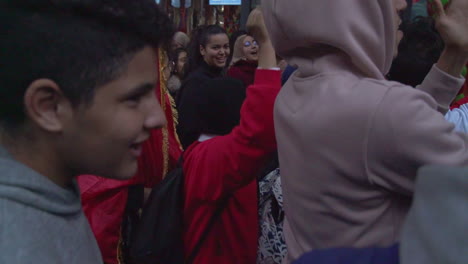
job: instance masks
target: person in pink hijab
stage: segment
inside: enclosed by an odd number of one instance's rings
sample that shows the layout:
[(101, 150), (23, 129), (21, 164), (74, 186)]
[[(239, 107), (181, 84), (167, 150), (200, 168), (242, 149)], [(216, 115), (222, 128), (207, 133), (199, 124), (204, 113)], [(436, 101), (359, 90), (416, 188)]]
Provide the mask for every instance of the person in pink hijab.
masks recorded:
[(298, 69), (283, 87), (276, 101), (274, 114), (286, 216), (284, 231), (289, 253), (284, 263), (289, 263), (310, 250), (323, 248), (388, 246), (398, 242), (402, 224), (411, 204), (417, 170), (425, 164), (468, 165), (468, 136), (454, 131), (454, 126), (446, 121), (443, 115), (465, 81), (459, 73), (468, 60), (468, 0), (454, 0), (445, 11), (440, 0), (436, 0), (438, 8), (437, 27), (446, 45), (442, 55), (422, 84), (415, 89), (396, 82), (386, 81), (385, 76), (389, 70), (402, 34), (398, 29), (401, 22), (399, 15), (406, 7), (406, 0), (329, 0), (270, 0), (262, 3), (266, 24), (277, 53)]

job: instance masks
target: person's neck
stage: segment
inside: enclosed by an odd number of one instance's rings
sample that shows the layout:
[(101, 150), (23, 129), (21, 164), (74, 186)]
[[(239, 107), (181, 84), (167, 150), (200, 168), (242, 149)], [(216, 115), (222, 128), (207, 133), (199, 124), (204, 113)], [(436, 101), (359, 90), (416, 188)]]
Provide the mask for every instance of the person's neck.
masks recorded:
[(204, 60), (203, 60), (201, 65), (204, 69), (208, 71), (214, 75), (222, 75), (224, 68), (221, 68), (216, 66), (210, 65)]
[(48, 179), (62, 188), (70, 188), (72, 185), (73, 174), (67, 171), (60, 161), (58, 157), (54, 152), (54, 147), (49, 144), (43, 143), (48, 141), (34, 140), (30, 140), (23, 137), (21, 139), (16, 137), (13, 143), (11, 139), (0, 138), (0, 143), (15, 160), (30, 168)]

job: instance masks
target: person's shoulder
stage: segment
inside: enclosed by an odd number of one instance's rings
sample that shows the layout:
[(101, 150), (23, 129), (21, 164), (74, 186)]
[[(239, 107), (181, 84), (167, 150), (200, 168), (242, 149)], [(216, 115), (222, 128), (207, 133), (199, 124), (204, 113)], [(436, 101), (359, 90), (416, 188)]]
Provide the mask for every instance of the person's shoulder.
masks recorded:
[[(27, 246), (24, 242), (26, 240), (31, 241), (23, 238), (30, 236), (35, 233), (40, 232), (40, 225), (36, 219), (29, 216), (38, 215), (32, 211), (36, 211), (35, 208), (26, 205), (13, 199), (7, 195), (2, 195), (2, 194), (8, 186), (0, 186), (0, 230), (2, 230), (0, 237), (0, 245), (6, 242), (13, 247), (23, 248), (25, 251)], [(1, 248), (0, 252), (3, 252)]]
[(398, 82), (386, 80), (380, 80), (368, 78), (363, 78), (355, 85), (361, 88), (365, 88), (366, 92), (373, 94), (379, 94), (383, 102), (388, 102), (394, 105), (404, 105), (410, 102), (424, 102), (433, 106), (435, 103), (434, 99), (427, 93), (423, 91), (407, 85)]
[(206, 69), (202, 67), (199, 67), (193, 71), (189, 73), (185, 79), (185, 80), (202, 79), (208, 79), (213, 78), (210, 76), (210, 72)]
[(184, 78), (181, 84), (181, 88), (185, 88), (196, 87), (203, 85), (204, 82), (211, 79), (207, 74), (200, 70), (196, 70), (188, 75), (186, 78)]
[(241, 70), (239, 64), (238, 66), (238, 62), (236, 63), (230, 67), (229, 68), (227, 71), (227, 75), (230, 76), (231, 74), (235, 74), (239, 72)]
[(233, 68), (237, 70), (241, 70), (243, 71), (250, 70), (254, 69), (254, 70), (258, 68), (258, 62), (256, 61), (240, 60), (234, 64), (231, 68)]

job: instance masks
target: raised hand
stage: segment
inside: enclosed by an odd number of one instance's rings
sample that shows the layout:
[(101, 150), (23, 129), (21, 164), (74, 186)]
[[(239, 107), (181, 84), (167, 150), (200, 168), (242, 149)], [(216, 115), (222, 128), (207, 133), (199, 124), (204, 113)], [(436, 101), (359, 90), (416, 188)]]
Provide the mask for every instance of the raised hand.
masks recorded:
[(257, 8), (250, 13), (247, 22), (247, 30), (252, 37), (254, 37), (259, 44), (259, 51), (258, 55), (259, 57), (258, 64), (260, 68), (268, 69), (277, 67), (276, 60), (275, 51), (271, 43), (268, 32), (266, 27), (261, 9)]
[(441, 0), (434, 0), (436, 27), (444, 41), (447, 48), (450, 49), (454, 49), (468, 56), (468, 0), (451, 0), (445, 8), (445, 10)]
[(445, 43), (445, 47), (443, 52), (437, 63), (437, 67), (441, 70), (455, 77), (461, 77), (461, 72), (464, 66), (468, 61), (468, 0), (450, 0), (445, 10), (441, 0), (433, 0), (435, 13), (436, 27)]
[(263, 17), (263, 14), (260, 8), (255, 8), (250, 14), (248, 18), (246, 26), (247, 30), (252, 37), (254, 37), (259, 44), (261, 44), (269, 41), (269, 37)]

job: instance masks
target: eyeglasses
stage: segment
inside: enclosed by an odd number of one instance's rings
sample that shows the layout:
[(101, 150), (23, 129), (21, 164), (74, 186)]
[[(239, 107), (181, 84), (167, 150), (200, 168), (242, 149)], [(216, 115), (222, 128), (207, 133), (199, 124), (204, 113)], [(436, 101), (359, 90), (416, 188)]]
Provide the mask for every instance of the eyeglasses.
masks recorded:
[(253, 40), (255, 41), (250, 42), (252, 41), (245, 41), (244, 43), (244, 47), (250, 47), (252, 45), (258, 46), (258, 45), (257, 41)]

